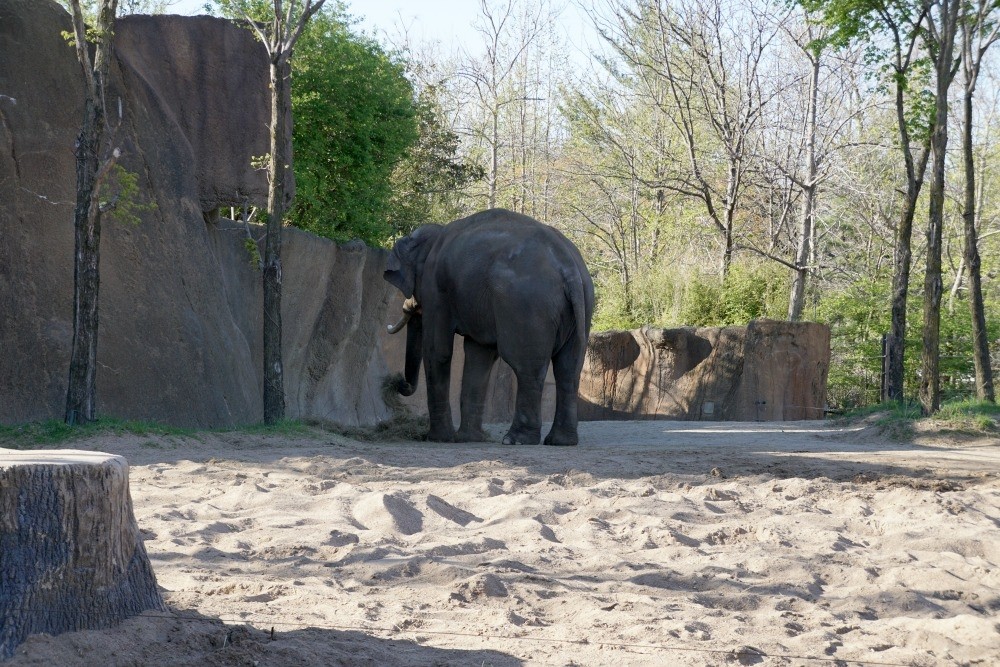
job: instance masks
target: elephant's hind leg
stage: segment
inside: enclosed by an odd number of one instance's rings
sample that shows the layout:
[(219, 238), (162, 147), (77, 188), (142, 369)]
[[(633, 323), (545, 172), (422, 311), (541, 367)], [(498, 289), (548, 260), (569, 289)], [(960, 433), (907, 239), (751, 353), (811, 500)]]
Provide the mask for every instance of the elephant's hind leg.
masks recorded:
[(517, 389), (514, 420), (509, 430), (502, 440), (504, 445), (538, 445), (541, 439), (541, 396), (549, 362), (548, 358), (512, 365), (517, 379)]
[(544, 444), (558, 446), (574, 446), (578, 444), (578, 397), (580, 373), (584, 351), (575, 339), (567, 343), (553, 358), (553, 373), (556, 385), (556, 405), (552, 428), (545, 439)]
[(481, 345), (466, 336), (464, 340), (464, 363), (460, 401), (461, 424), (455, 440), (461, 442), (484, 442), (490, 439), (482, 428), (483, 417), (490, 372), (498, 356), (497, 348)]

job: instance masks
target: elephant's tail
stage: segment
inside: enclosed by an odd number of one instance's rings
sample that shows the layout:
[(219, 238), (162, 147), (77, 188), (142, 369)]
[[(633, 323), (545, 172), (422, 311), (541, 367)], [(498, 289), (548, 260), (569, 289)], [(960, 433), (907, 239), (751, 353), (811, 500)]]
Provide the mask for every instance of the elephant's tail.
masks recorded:
[(594, 296), (592, 283), (587, 280), (587, 276), (577, 271), (571, 272), (567, 271), (564, 275), (564, 283), (567, 297), (571, 305), (575, 322), (575, 341), (581, 352), (578, 363), (582, 367), (584, 356), (583, 352), (586, 348), (589, 340), (590, 326), (594, 303)]

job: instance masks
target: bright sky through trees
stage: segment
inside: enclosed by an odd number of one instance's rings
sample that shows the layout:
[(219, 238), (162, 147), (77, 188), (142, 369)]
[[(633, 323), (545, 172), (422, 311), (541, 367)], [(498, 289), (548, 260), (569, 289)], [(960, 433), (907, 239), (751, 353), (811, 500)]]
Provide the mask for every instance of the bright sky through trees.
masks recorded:
[[(481, 13), (478, 0), (345, 0), (348, 13), (361, 21), (360, 27), (380, 39), (389, 36), (393, 41), (402, 32), (407, 32), (412, 40), (418, 42), (439, 42), (445, 48), (461, 45), (480, 47), (481, 37), (472, 26)], [(582, 53), (587, 50), (588, 41), (592, 47), (596, 42), (591, 24), (573, 3), (568, 3), (559, 18), (568, 39), (576, 51)], [(206, 0), (171, 0), (165, 12), (186, 15), (202, 14)], [(584, 61), (585, 57), (581, 56), (579, 60)]]

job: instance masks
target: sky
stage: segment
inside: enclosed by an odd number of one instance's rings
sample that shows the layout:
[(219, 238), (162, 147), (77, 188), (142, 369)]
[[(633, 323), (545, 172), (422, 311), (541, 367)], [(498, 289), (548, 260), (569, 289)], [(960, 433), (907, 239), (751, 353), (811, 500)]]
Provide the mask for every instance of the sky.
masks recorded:
[[(349, 14), (360, 20), (360, 29), (374, 36), (384, 43), (399, 44), (398, 37), (405, 32), (411, 43), (428, 43), (437, 42), (448, 51), (461, 45), (478, 45), (483, 39), (473, 26), (479, 14), (480, 0), (344, 0)], [(586, 60), (587, 41), (593, 41), (593, 29), (574, 2), (567, 2), (559, 20), (567, 36), (574, 60)], [(205, 0), (169, 0), (168, 13), (194, 15), (203, 13)]]
[[(405, 29), (415, 41), (439, 41), (446, 46), (464, 39), (474, 39), (476, 35), (472, 25), (479, 13), (479, 1), (473, 0), (347, 0), (348, 13), (361, 20), (360, 26), (364, 31), (377, 37), (400, 34), (401, 27)], [(187, 15), (201, 14), (206, 0), (174, 0), (167, 9), (168, 13)]]

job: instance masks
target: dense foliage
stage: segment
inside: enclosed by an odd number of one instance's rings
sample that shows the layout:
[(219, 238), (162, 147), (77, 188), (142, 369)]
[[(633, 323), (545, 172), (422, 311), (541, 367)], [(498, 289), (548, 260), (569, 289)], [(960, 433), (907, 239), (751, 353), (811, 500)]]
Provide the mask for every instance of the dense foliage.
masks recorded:
[(483, 178), (483, 170), (479, 165), (461, 160), (458, 153), (460, 145), (459, 136), (444, 124), (442, 107), (435, 86), (426, 86), (417, 96), (415, 107), (417, 121), (418, 139), (409, 149), (392, 174), (392, 199), (387, 211), (388, 220), (395, 235), (406, 234), (419, 224), (430, 222), (448, 222), (462, 215), (462, 189), (467, 185)]
[(341, 6), (314, 16), (297, 46), (293, 63), (294, 163), (296, 194), (289, 221), (296, 226), (339, 241), (357, 238), (378, 246), (391, 236), (392, 174), (418, 137), (418, 122), (412, 86), (406, 78), (403, 63), (371, 39), (353, 32)]
[[(413, 224), (405, 217), (406, 211), (415, 215), (428, 212), (417, 205), (426, 179), (442, 194), (430, 198), (449, 201), (453, 184), (469, 180), (455, 154), (459, 143), (454, 136), (440, 130), (439, 107), (423, 93), (417, 94), (406, 72), (408, 64), (400, 55), (357, 30), (342, 2), (329, 2), (312, 18), (296, 45), (292, 61), (293, 163), (297, 190), (286, 222), (336, 241), (356, 239), (380, 246)], [(224, 15), (240, 21), (245, 15), (263, 21), (273, 9), (270, 3), (259, 0), (215, 0), (214, 7)], [(434, 174), (445, 172), (454, 164), (452, 178)]]

